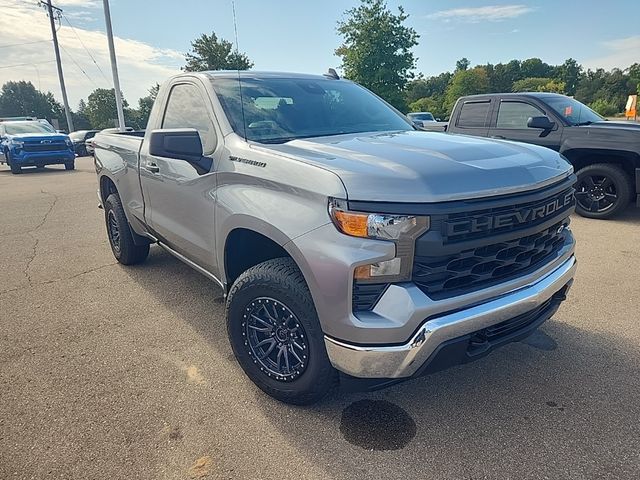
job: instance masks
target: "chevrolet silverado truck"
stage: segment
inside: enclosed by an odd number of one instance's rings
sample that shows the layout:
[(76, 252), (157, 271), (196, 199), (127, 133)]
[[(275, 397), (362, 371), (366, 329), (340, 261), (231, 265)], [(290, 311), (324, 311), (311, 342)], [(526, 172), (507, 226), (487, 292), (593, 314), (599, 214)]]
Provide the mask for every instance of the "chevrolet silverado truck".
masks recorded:
[(152, 243), (160, 246), (219, 285), (226, 296), (227, 332), (233, 352), (246, 375), (263, 391), (284, 402), (303, 404), (319, 400), (338, 381), (357, 389), (377, 388), (483, 357), (498, 346), (524, 338), (554, 314), (572, 284), (576, 263), (569, 217), (575, 206), (573, 167), (555, 151), (513, 142), (417, 131), (405, 116), (359, 85), (335, 76), (234, 72), (185, 73), (168, 80), (159, 91), (143, 138), (126, 133), (99, 133), (93, 138), (100, 202), (104, 209), (107, 235), (115, 258), (126, 266), (144, 261)]
[(4, 163), (9, 166), (13, 174), (20, 174), (23, 167), (32, 166), (42, 169), (45, 165), (58, 164), (64, 164), (67, 170), (73, 170), (75, 166), (75, 154), (73, 142), (67, 135), (58, 133), (46, 123), (38, 120), (21, 120), (17, 121), (0, 121), (0, 163)]
[(576, 193), (576, 212), (585, 217), (603, 219), (612, 217), (624, 209), (633, 201), (640, 207), (640, 124), (632, 122), (621, 122), (607, 121), (584, 104), (566, 96), (553, 93), (515, 93), (511, 94), (491, 94), (462, 97), (458, 100), (453, 109), (450, 122), (446, 126), (425, 124), (423, 128), (428, 130), (513, 140), (539, 145), (558, 151), (573, 164), (577, 174)]

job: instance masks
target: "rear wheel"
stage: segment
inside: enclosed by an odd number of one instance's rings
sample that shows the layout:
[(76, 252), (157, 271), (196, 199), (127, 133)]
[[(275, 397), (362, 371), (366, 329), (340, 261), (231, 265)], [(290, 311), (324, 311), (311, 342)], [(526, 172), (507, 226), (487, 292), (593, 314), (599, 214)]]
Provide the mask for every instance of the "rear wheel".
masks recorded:
[(127, 219), (120, 198), (116, 192), (108, 196), (104, 204), (107, 233), (113, 254), (120, 264), (129, 265), (143, 262), (147, 258), (149, 251), (149, 245), (135, 245), (129, 224)]
[(605, 219), (613, 216), (627, 207), (631, 199), (632, 193), (631, 181), (627, 174), (617, 165), (605, 164), (594, 164), (585, 167), (577, 172), (576, 195), (576, 210), (580, 215), (588, 218)]
[(324, 338), (310, 293), (300, 271), (291, 258), (279, 258), (264, 262), (249, 269), (236, 280), (229, 294), (227, 305), (227, 327), (231, 345), (238, 361), (246, 374), (258, 387), (271, 396), (283, 402), (302, 405), (313, 403), (321, 399), (337, 380), (337, 374), (330, 363), (324, 344)]

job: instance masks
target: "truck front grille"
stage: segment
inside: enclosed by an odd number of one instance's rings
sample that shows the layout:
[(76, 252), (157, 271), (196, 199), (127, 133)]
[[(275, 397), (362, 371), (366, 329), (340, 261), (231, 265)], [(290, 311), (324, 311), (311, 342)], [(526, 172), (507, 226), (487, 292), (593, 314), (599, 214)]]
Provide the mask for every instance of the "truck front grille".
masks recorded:
[(58, 142), (54, 143), (43, 144), (39, 143), (24, 143), (23, 150), (27, 152), (43, 152), (62, 151), (70, 148), (63, 142)]
[(519, 238), (492, 243), (463, 250), (453, 254), (441, 256), (416, 256), (414, 260), (413, 281), (421, 290), (432, 298), (439, 299), (467, 293), (525, 275), (534, 271), (555, 259), (566, 243), (572, 241), (570, 233), (567, 228), (570, 219), (566, 219), (538, 232)]

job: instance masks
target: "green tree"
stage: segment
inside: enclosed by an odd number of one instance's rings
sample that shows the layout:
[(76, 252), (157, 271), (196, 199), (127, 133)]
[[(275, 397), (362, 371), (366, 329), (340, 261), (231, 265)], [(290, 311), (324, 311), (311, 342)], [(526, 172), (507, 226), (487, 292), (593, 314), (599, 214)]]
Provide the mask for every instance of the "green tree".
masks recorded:
[(489, 91), (489, 80), (485, 69), (481, 67), (477, 67), (467, 70), (460, 70), (455, 73), (447, 90), (445, 98), (445, 111), (450, 112), (457, 99), (462, 96), (486, 93)]
[[(97, 88), (88, 97), (86, 104), (85, 113), (94, 129), (99, 129), (112, 128), (117, 126), (117, 109), (114, 89), (109, 89)], [(130, 120), (132, 116), (129, 110), (126, 100), (123, 100), (123, 106), (125, 110), (125, 121)]]
[(4, 84), (0, 91), (0, 117), (25, 116), (31, 116), (39, 118), (43, 118), (53, 122), (54, 120), (58, 121), (60, 128), (66, 128), (66, 119), (62, 105), (56, 101), (52, 93), (48, 92), (45, 93), (37, 90), (31, 82), (21, 81), (9, 81)]
[(86, 114), (86, 103), (82, 98), (79, 102), (78, 107), (76, 112), (72, 112), (73, 123), (76, 130), (81, 130), (92, 129), (91, 124)]
[(342, 58), (342, 66), (346, 77), (359, 83), (376, 93), (396, 107), (405, 112), (407, 108), (403, 94), (406, 83), (414, 76), (411, 71), (415, 68), (416, 60), (411, 50), (417, 43), (419, 36), (414, 29), (405, 25), (408, 16), (401, 6), (396, 14), (389, 10), (384, 0), (362, 0), (360, 5), (345, 12), (346, 20), (338, 22), (337, 32), (343, 37), (343, 44), (336, 49), (335, 53)]
[(435, 118), (443, 118), (447, 116), (447, 111), (444, 107), (444, 96), (432, 96), (430, 97), (425, 97), (412, 102), (409, 106), (410, 112), (431, 112)]
[(463, 58), (457, 61), (456, 64), (455, 71), (463, 71), (468, 69), (470, 65), (470, 61), (465, 57), (463, 57)]
[(549, 77), (551, 76), (553, 68), (549, 64), (545, 63), (539, 58), (531, 58), (525, 60), (521, 62), (520, 69), (521, 78), (525, 78), (534, 77), (538, 78)]
[(617, 106), (612, 102), (602, 99), (598, 99), (589, 105), (592, 109), (601, 115), (606, 117), (608, 116), (612, 116), (620, 112)]
[(514, 82), (512, 89), (513, 92), (547, 92), (564, 93), (565, 89), (565, 83), (549, 78), (530, 77)]
[(219, 38), (213, 31), (211, 35), (203, 34), (191, 43), (192, 51), (185, 55), (186, 64), (182, 69), (188, 72), (192, 72), (212, 70), (247, 70), (253, 67), (253, 64), (245, 54), (233, 50), (232, 42)]
[(561, 65), (556, 68), (555, 79), (565, 84), (565, 93), (570, 96), (574, 96), (582, 73), (582, 67), (575, 59), (569, 58)]
[(149, 117), (155, 100), (159, 91), (160, 85), (156, 83), (156, 84), (149, 89), (149, 95), (143, 97), (138, 100), (137, 119), (138, 123), (141, 123), (140, 128), (145, 128), (148, 122)]

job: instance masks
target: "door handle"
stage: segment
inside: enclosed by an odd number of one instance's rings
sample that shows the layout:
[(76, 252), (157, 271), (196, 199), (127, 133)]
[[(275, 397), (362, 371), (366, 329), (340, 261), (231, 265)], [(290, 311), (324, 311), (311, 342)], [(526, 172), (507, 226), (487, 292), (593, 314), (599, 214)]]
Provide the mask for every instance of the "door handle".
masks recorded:
[(145, 166), (144, 168), (148, 171), (152, 173), (158, 173), (160, 169), (159, 168), (155, 163), (150, 163), (146, 165)]

